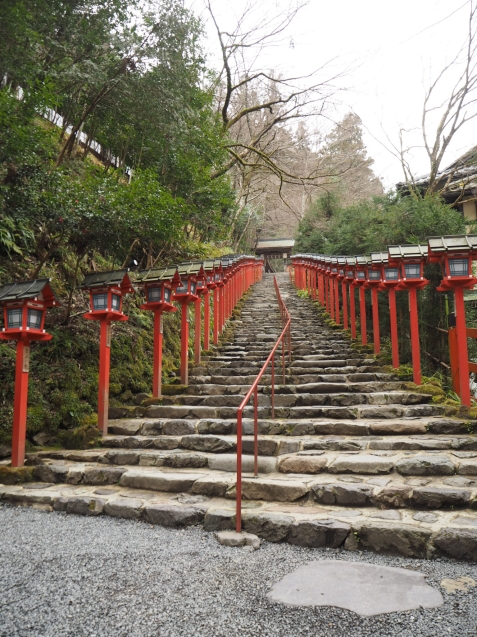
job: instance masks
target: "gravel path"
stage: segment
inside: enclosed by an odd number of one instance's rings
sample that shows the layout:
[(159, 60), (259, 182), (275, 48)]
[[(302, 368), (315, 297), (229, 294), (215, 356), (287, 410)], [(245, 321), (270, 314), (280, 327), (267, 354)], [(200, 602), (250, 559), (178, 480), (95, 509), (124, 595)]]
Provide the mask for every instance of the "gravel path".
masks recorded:
[(272, 584), (294, 569), (314, 559), (337, 559), (413, 568), (428, 575), (428, 583), (438, 588), (441, 579), (465, 576), (477, 579), (477, 566), (445, 560), (431, 562), (330, 550), (305, 549), (283, 544), (264, 543), (259, 551), (251, 553), (243, 549), (233, 549), (219, 546), (213, 535), (196, 527), (178, 531), (126, 520), (107, 518), (88, 518), (0, 505), (0, 637), (87, 637), (306, 637), (444, 637), (477, 637), (477, 589), (449, 595), (442, 590), (446, 603), (440, 608), (362, 618), (351, 612), (332, 608), (293, 608), (270, 603), (265, 596)]

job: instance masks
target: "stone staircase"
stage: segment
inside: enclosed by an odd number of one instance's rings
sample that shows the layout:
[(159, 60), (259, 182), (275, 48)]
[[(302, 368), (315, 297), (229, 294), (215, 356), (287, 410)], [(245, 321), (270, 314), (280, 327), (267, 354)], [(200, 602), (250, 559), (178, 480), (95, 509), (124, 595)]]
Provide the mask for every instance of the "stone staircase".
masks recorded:
[[(352, 347), (347, 336), (324, 325), (311, 301), (299, 298), (285, 275), (278, 275), (282, 296), (292, 316), (292, 362), (286, 366), (286, 384), (275, 387), (275, 419), (271, 418), (271, 377), (266, 375), (259, 397), (259, 478), (253, 477), (253, 409), (245, 409), (243, 447), (243, 529), (270, 541), (285, 541), (304, 546), (370, 550), (426, 558), (440, 555), (476, 561), (477, 555), (477, 438), (472, 432), (477, 423), (451, 416), (447, 407), (432, 403), (430, 395), (408, 391), (395, 375), (384, 372), (375, 359)], [(27, 455), (38, 483), (0, 487), (2, 500), (86, 515), (112, 515), (176, 527), (201, 523), (210, 532), (235, 528), (236, 412), (282, 329), (271, 275), (251, 289), (239, 318), (230, 322), (232, 337), (190, 373), (190, 385), (160, 400), (147, 398), (140, 406), (118, 413), (129, 417), (110, 420), (109, 435), (102, 440), (102, 447), (84, 451), (54, 450)], [(282, 368), (277, 364), (277, 381)]]

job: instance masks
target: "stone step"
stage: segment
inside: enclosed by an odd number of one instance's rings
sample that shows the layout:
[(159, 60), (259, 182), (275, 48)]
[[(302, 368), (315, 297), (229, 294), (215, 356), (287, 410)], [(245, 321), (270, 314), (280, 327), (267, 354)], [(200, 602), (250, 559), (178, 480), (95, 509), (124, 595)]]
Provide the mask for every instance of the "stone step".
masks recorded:
[[(456, 476), (438, 480), (410, 479), (398, 481), (386, 478), (372, 478), (364, 479), (360, 476), (344, 476), (331, 482), (328, 476), (313, 477), (303, 476), (294, 478), (272, 473), (255, 478), (245, 472), (243, 482), (244, 515), (247, 515), (248, 503), (253, 506), (252, 511), (269, 509), (265, 503), (273, 503), (282, 509), (282, 513), (290, 509), (285, 505), (297, 506), (296, 512), (307, 516), (327, 506), (334, 510), (332, 514), (348, 518), (369, 517), (395, 522), (405, 519), (411, 514), (413, 520), (434, 525), (439, 519), (458, 520), (457, 525), (472, 527), (477, 533), (477, 515), (475, 511), (477, 492), (477, 481)], [(122, 467), (86, 466), (81, 467), (65, 464), (36, 466), (35, 479), (47, 477), (48, 481), (20, 486), (0, 486), (0, 499), (8, 502), (30, 504), (54, 504), (54, 498), (91, 495), (107, 496), (119, 493), (125, 498), (140, 498), (149, 501), (156, 497), (173, 501), (192, 500), (194, 495), (203, 496), (195, 501), (206, 502), (210, 499), (220, 498), (227, 507), (235, 497), (235, 475), (203, 470), (197, 472), (150, 467), (126, 469)], [(170, 493), (182, 495), (170, 497)], [(477, 552), (472, 559), (477, 560)]]
[[(386, 392), (403, 389), (406, 383), (398, 383), (394, 381), (375, 381), (347, 382), (343, 376), (341, 381), (332, 376), (332, 382), (319, 381), (305, 384), (290, 383), (286, 385), (275, 384), (275, 394), (300, 394), (311, 393), (316, 394), (345, 392), (349, 393), (374, 392)], [(187, 395), (192, 396), (245, 395), (256, 378), (250, 377), (252, 382), (241, 384), (232, 384), (233, 377), (223, 377), (230, 381), (224, 384), (209, 382), (189, 385), (187, 389)], [(259, 385), (259, 393), (271, 394), (271, 387), (263, 387), (271, 384), (271, 376), (267, 376), (264, 382)], [(276, 367), (276, 382), (281, 380), (281, 369)], [(153, 404), (149, 398), (146, 404)]]
[[(374, 475), (398, 474), (402, 476), (477, 476), (477, 452), (456, 450), (401, 450), (391, 451), (366, 448), (349, 451), (315, 448), (317, 443), (306, 445), (307, 440), (273, 437), (266, 438), (260, 437), (258, 441), (260, 460), (267, 467), (266, 472), (277, 470), (282, 473), (293, 474)], [(104, 449), (81, 451), (58, 450), (42, 452), (36, 456), (39, 462), (46, 463), (61, 461), (127, 466), (138, 465), (147, 467), (206, 468), (210, 470), (236, 472), (235, 436), (205, 436), (197, 434), (169, 439), (161, 437), (155, 439), (127, 438), (128, 443), (133, 442), (140, 448), (113, 448), (114, 442), (123, 443), (120, 438), (107, 439), (104, 444), (110, 445)], [(243, 436), (244, 455), (253, 455), (254, 442), (252, 436)], [(43, 473), (43, 464), (34, 467), (36, 477), (47, 482), (53, 480)], [(61, 463), (58, 470), (64, 473), (64, 467)], [(253, 459), (245, 459), (249, 464)]]
[[(399, 388), (402, 386), (392, 374), (378, 373), (332, 374), (328, 374), (297, 376), (290, 376), (287, 369), (286, 376), (286, 386), (313, 383), (368, 383), (377, 382), (388, 383), (395, 382), (394, 388)], [(191, 393), (196, 393), (196, 391), (201, 391), (200, 387), (204, 385), (210, 386), (202, 389), (203, 393), (210, 391), (213, 387), (225, 385), (235, 385), (249, 388), (256, 379), (256, 375), (240, 376), (222, 376), (218, 375), (210, 376), (205, 376), (191, 375), (190, 378), (194, 382), (188, 386)], [(262, 376), (261, 385), (269, 385), (271, 382), (271, 374), (269, 373)], [(280, 373), (282, 368), (277, 363), (276, 372), (278, 382), (281, 378)]]
[[(376, 436), (386, 436), (382, 444), (392, 444), (394, 438), (400, 436), (408, 437), (413, 436), (418, 440), (425, 436), (455, 436), (462, 435), (470, 440), (477, 440), (472, 432), (477, 429), (477, 422), (451, 418), (428, 417), (430, 418), (421, 418), (377, 420), (316, 419), (304, 420), (273, 419), (275, 420), (258, 419), (258, 430), (260, 435), (315, 436), (373, 436), (376, 441)], [(236, 419), (156, 419), (134, 418), (128, 419), (110, 420), (109, 425), (109, 433), (125, 436), (130, 435), (144, 435), (148, 436), (161, 435), (177, 436), (197, 433), (219, 435), (236, 434)], [(243, 434), (253, 433), (253, 420), (245, 418), (243, 422)]]
[[(396, 391), (392, 391), (365, 393), (355, 393), (363, 388), (352, 385), (328, 385), (319, 383), (306, 386), (299, 386), (295, 389), (299, 392), (309, 389), (315, 393), (277, 393), (274, 398), (275, 407), (311, 407), (328, 405), (346, 407), (361, 405), (414, 405), (426, 403), (432, 398), (430, 395)], [(192, 408), (196, 406), (217, 407), (239, 407), (245, 397), (246, 387), (243, 394), (235, 394), (195, 395), (183, 394), (172, 396), (166, 396), (161, 399), (151, 399), (147, 400), (147, 405), (169, 405), (188, 406)], [(271, 390), (259, 398), (259, 407), (269, 407), (271, 403)], [(333, 393), (337, 390), (349, 393)], [(291, 386), (287, 391), (291, 391)]]
[[(449, 413), (453, 413), (453, 409), (443, 405), (427, 404), (362, 404), (355, 406), (303, 406), (291, 407), (275, 406), (275, 417), (281, 419), (314, 419), (321, 418), (344, 419), (388, 419), (435, 416), (441, 415), (445, 416)], [(217, 407), (200, 405), (194, 406), (172, 404), (174, 405), (153, 405), (145, 408), (141, 407), (131, 408), (109, 408), (110, 419), (119, 418), (143, 417), (150, 418), (168, 419), (237, 418), (237, 407)], [(272, 407), (258, 406), (258, 418), (271, 418)], [(253, 407), (247, 406), (244, 410), (244, 418), (253, 418)]]
[[(295, 503), (274, 501), (243, 503), (243, 529), (271, 542), (287, 542), (295, 545), (313, 548), (328, 547), (354, 551), (363, 550), (422, 559), (435, 557), (456, 558), (475, 562), (477, 554), (477, 514), (473, 511), (425, 511), (408, 509), (384, 511), (377, 507), (365, 507), (361, 510), (337, 506), (331, 508), (312, 501)], [(235, 504), (222, 496), (184, 493), (174, 494), (168, 492), (160, 493), (120, 486), (110, 488), (82, 485), (55, 484), (48, 487), (36, 488), (32, 485), (0, 487), (0, 497), (3, 502), (65, 512), (71, 514), (94, 516), (107, 516), (129, 519), (176, 528), (202, 524), (205, 531), (213, 532), (235, 528)], [(207, 490), (207, 481), (203, 479), (200, 488), (197, 480), (198, 490)]]

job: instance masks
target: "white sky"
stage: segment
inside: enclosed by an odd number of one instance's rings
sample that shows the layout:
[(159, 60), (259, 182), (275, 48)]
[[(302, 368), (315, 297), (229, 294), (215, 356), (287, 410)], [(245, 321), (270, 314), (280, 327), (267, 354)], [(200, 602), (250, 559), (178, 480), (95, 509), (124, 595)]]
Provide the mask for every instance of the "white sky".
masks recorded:
[[(397, 144), (399, 128), (415, 129), (420, 126), (424, 90), (429, 81), (460, 48), (465, 40), (468, 16), (468, 0), (330, 0), (310, 0), (308, 5), (298, 15), (288, 31), (286, 41), (269, 53), (261, 66), (297, 75), (306, 74), (327, 61), (336, 58), (332, 70), (353, 68), (340, 83), (346, 90), (341, 93), (339, 110), (342, 114), (351, 109), (361, 117), (365, 131), (365, 141), (369, 154), (375, 161), (374, 169), (387, 189), (404, 178), (399, 162), (384, 146), (391, 148), (387, 137)], [(477, 117), (456, 138), (444, 160), (442, 168), (449, 164), (467, 149), (477, 144)], [(247, 0), (212, 0), (224, 28), (231, 28)], [(423, 150), (415, 149), (411, 164), (415, 175), (428, 174), (428, 160)], [(258, 9), (270, 15), (277, 11), (276, 3), (286, 4), (286, 0), (257, 0)], [(215, 34), (209, 23), (207, 45), (211, 62), (218, 61)], [(187, 4), (204, 17), (202, 0), (187, 0)], [(423, 139), (414, 133), (413, 144), (421, 144)], [(445, 89), (440, 95), (447, 96)]]

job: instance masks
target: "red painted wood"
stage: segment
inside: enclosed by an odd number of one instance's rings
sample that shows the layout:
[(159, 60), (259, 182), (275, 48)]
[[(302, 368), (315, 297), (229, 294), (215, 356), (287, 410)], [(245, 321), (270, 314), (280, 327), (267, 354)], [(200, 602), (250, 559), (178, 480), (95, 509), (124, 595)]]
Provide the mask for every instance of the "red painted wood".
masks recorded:
[(208, 351), (210, 347), (210, 293), (208, 290), (204, 295), (204, 350)]
[(348, 312), (347, 289), (347, 285), (345, 280), (343, 280), (341, 285), (342, 293), (342, 301), (343, 321), (343, 325), (345, 330), (349, 329), (348, 328)]
[(162, 355), (163, 345), (162, 322), (162, 310), (156, 310), (154, 313), (154, 341), (153, 364), (153, 397), (162, 398)]
[(194, 303), (195, 310), (194, 325), (194, 355), (195, 353), (194, 361), (196, 365), (199, 365), (201, 361), (201, 298), (199, 297)]
[(182, 313), (181, 318), (181, 385), (188, 385), (188, 358), (189, 336), (188, 307), (188, 303), (181, 303), (181, 310)]
[(18, 340), (16, 348), (16, 361), (15, 384), (14, 406), (13, 421), (12, 446), (11, 467), (20, 467), (24, 465), (25, 456), (26, 428), (28, 400), (28, 387), (29, 373), (23, 370), (23, 363), (26, 350), (30, 345), (29, 341)]
[(108, 332), (111, 328), (111, 323), (106, 319), (100, 321), (99, 373), (98, 400), (98, 426), (101, 431), (103, 436), (106, 436), (108, 432), (108, 419), (109, 397), (110, 361), (110, 339), (108, 339)]
[(355, 286), (350, 285), (350, 319), (351, 335), (352, 339), (356, 339), (356, 320), (355, 297)]
[(469, 378), (470, 373), (469, 368), (466, 321), (464, 299), (464, 291), (462, 287), (454, 288), (456, 323), (457, 351), (460, 385), (460, 393), (461, 401), (464, 406), (470, 406), (471, 400)]
[(422, 381), (420, 355), (419, 327), (418, 323), (417, 288), (409, 288), (409, 301), (410, 321), (411, 341), (413, 376), (414, 383), (420, 385)]
[(361, 334), (361, 341), (363, 345), (367, 344), (367, 337), (366, 314), (365, 290), (362, 284), (359, 288), (360, 306), (360, 312)]
[(389, 289), (389, 299), (390, 321), (391, 342), (392, 350), (392, 364), (394, 368), (399, 368), (399, 350), (398, 331), (397, 322), (396, 301), (395, 290), (393, 287)]
[(379, 314), (378, 295), (378, 291), (377, 287), (372, 287), (371, 291), (372, 301), (373, 328), (373, 335), (374, 353), (377, 354), (380, 352), (380, 335)]

